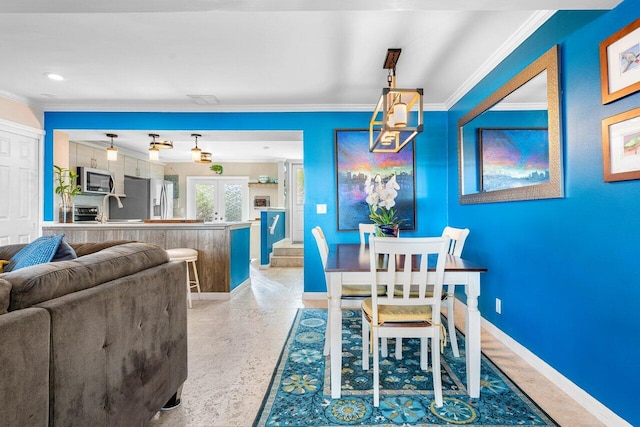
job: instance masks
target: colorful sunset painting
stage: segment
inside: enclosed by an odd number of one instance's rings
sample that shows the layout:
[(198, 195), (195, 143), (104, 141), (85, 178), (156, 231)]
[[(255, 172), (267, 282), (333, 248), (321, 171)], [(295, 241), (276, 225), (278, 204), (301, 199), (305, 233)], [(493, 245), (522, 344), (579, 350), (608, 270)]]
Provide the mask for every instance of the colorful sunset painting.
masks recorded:
[(481, 128), (479, 132), (480, 154), (480, 189), (484, 192), (529, 186), (549, 182), (549, 153), (548, 130), (544, 128), (529, 128), (495, 129)]
[(385, 182), (394, 174), (400, 187), (396, 201), (397, 216), (405, 220), (399, 228), (407, 230), (415, 229), (414, 141), (412, 141), (398, 153), (369, 153), (369, 130), (335, 130), (337, 201), (337, 221), (338, 231), (345, 231), (358, 230), (358, 223), (371, 223), (364, 186), (366, 178), (370, 176), (374, 177), (379, 174)]

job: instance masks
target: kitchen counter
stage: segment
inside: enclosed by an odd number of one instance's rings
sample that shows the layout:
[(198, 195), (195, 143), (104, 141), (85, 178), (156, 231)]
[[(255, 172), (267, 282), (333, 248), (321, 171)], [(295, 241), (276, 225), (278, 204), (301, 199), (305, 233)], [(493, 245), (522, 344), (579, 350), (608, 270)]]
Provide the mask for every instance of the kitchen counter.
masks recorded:
[[(229, 292), (249, 281), (250, 245), (250, 222), (208, 223), (185, 223), (181, 222), (161, 223), (156, 222), (150, 223), (139, 222), (109, 222), (105, 224), (94, 222), (62, 223), (44, 223), (43, 228), (43, 235), (48, 236), (64, 233), (66, 241), (75, 243), (92, 242), (99, 242), (111, 240), (132, 240), (155, 244), (165, 249), (178, 248), (192, 248), (198, 251), (197, 267), (202, 291), (201, 299), (225, 299), (230, 297)], [(197, 299), (199, 294), (194, 293), (192, 298)]]

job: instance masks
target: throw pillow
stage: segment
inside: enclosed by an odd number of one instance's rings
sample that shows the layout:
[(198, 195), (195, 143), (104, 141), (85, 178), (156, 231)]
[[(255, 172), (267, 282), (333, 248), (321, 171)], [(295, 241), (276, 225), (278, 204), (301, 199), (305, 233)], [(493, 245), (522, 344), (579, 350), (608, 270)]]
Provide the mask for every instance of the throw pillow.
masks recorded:
[(9, 262), (8, 260), (0, 260), (0, 274), (4, 272), (4, 266), (10, 263)]
[(59, 245), (56, 252), (51, 261), (54, 262), (76, 259), (77, 257), (76, 253), (72, 247), (66, 242), (62, 240)]
[(21, 268), (48, 262), (53, 258), (64, 235), (59, 235), (57, 236), (43, 236), (35, 240), (23, 248), (11, 258), (10, 262), (4, 269), (5, 272), (15, 271)]

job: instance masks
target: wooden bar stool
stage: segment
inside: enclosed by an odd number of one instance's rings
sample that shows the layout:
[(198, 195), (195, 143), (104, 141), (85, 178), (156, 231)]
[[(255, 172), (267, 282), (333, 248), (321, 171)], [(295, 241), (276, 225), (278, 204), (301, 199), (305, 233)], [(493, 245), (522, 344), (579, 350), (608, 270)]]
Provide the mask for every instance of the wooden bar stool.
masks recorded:
[[(196, 288), (198, 293), (201, 292), (196, 264), (198, 256), (198, 252), (196, 250), (188, 248), (174, 248), (166, 250), (171, 261), (182, 261), (186, 262), (187, 266), (186, 285), (187, 289), (188, 303), (189, 308), (192, 308), (191, 291), (192, 288)], [(191, 263), (193, 273), (191, 276), (189, 269)]]

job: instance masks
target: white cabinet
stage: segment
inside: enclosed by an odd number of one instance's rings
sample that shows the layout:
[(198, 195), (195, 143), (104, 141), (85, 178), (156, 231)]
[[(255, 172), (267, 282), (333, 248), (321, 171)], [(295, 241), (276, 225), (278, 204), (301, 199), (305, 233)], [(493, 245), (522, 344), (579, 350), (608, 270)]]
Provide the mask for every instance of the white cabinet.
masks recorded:
[(80, 166), (104, 170), (108, 170), (107, 154), (105, 149), (97, 148), (79, 143), (76, 144), (76, 166)]
[(149, 178), (150, 174), (149, 161), (142, 160), (127, 156), (125, 156), (124, 163), (124, 175), (143, 178)]
[(114, 193), (119, 194), (124, 193), (124, 172), (125, 156), (119, 155), (117, 161), (109, 161), (108, 170), (111, 172), (114, 179)]

